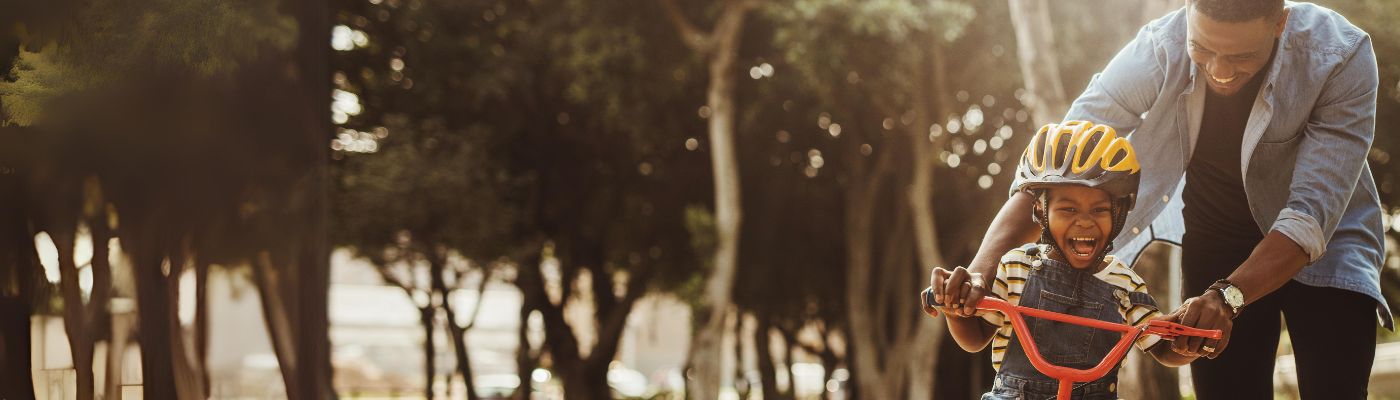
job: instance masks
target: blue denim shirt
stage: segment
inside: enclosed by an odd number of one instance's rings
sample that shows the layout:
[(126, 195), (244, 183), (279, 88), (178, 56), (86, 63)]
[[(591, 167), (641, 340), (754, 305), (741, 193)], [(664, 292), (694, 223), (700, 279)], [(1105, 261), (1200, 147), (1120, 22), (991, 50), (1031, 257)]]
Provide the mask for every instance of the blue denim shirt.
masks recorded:
[[(1378, 73), (1370, 36), (1333, 11), (1313, 4), (1287, 2), (1290, 13), (1273, 62), (1253, 106), (1244, 134), (1240, 165), (1251, 212), (1262, 233), (1277, 230), (1304, 248), (1312, 261), (1293, 278), (1307, 285), (1333, 287), (1359, 292), (1377, 300), (1381, 324), (1393, 330), (1393, 322), (1380, 291), (1379, 274), (1384, 255), (1382, 214), (1374, 178), (1365, 161), (1374, 136)], [(1118, 257), (1131, 262), (1153, 238), (1179, 243), (1184, 229), (1180, 196), (1184, 183), (1184, 172), (1196, 143), (1207, 88), (1187, 54), (1187, 16), (1185, 7), (1148, 24), (1093, 79), (1068, 112), (1066, 120), (1086, 120), (1110, 125), (1129, 135), (1142, 167), (1143, 177), (1135, 209), (1129, 214), (1123, 233), (1114, 242)]]

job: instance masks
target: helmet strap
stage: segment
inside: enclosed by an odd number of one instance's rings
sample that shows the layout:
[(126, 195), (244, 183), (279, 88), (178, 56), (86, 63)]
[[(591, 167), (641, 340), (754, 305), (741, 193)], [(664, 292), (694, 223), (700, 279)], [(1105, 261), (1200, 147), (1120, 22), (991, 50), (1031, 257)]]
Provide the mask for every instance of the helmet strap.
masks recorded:
[(1052, 234), (1049, 226), (1048, 209), (1048, 195), (1046, 190), (1039, 190), (1035, 193), (1037, 206), (1033, 206), (1032, 214), (1035, 221), (1040, 225), (1041, 229), (1040, 235), (1038, 243), (1048, 245), (1051, 251), (1063, 254)]

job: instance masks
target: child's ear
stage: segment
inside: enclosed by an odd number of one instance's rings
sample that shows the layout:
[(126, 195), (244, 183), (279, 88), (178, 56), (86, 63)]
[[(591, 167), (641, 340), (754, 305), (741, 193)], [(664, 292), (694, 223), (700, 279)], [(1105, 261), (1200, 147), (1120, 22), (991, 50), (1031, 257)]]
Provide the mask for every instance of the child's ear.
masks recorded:
[(1038, 223), (1044, 222), (1040, 220), (1045, 216), (1042, 200), (1038, 199), (1033, 202), (1032, 213), (1032, 220)]

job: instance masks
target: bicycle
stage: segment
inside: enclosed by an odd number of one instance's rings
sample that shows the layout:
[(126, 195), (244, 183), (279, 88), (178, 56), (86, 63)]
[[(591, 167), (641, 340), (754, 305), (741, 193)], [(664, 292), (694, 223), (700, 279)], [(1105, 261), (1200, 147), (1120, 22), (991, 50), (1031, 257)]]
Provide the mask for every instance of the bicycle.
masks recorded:
[[(1218, 339), (1222, 336), (1221, 330), (1202, 330), (1166, 321), (1156, 320), (1137, 326), (1109, 322), (1015, 305), (994, 297), (983, 297), (975, 307), (979, 309), (999, 311), (1011, 320), (1013, 331), (1033, 366), (1044, 375), (1059, 380), (1057, 400), (1070, 400), (1074, 384), (1078, 382), (1090, 382), (1101, 378), (1120, 362), (1136, 339), (1143, 334), (1154, 334), (1169, 342), (1180, 336), (1191, 336)], [(1042, 357), (1024, 321), (1024, 316), (1039, 318), (1123, 333), (1121, 339), (1099, 364), (1090, 369), (1075, 369), (1051, 364)], [(925, 310), (942, 305), (933, 301), (933, 290), (930, 286), (920, 294)]]

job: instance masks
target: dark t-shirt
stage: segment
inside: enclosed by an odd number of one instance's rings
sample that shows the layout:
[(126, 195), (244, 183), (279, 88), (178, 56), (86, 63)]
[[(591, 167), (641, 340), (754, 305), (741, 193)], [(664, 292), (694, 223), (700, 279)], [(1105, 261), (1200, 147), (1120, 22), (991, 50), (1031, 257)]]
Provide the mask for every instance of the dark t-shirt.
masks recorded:
[[(1183, 192), (1185, 232), (1183, 239), (1183, 270), (1186, 283), (1183, 288), (1188, 294), (1199, 293), (1216, 280), (1225, 278), (1248, 257), (1263, 236), (1251, 213), (1241, 174), (1241, 147), (1243, 135), (1256, 98), (1267, 73), (1258, 73), (1235, 94), (1227, 97), (1218, 95), (1208, 89), (1196, 144), (1186, 171), (1185, 187)], [(1210, 79), (1207, 75), (1198, 79)]]

